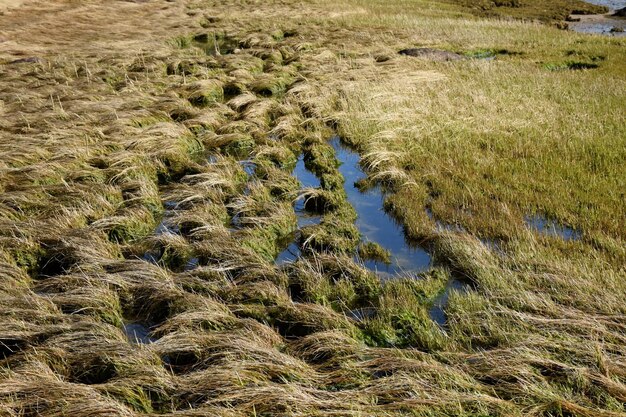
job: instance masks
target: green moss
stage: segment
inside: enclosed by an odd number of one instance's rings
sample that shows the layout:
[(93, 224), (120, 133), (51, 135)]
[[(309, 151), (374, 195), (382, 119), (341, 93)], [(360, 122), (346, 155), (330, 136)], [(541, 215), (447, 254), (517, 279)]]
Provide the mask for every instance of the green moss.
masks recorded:
[(441, 330), (428, 316), (428, 302), (426, 298), (436, 292), (428, 288), (421, 280), (407, 279), (386, 282), (376, 305), (376, 315), (372, 318), (365, 320), (362, 324), (364, 339), (367, 343), (377, 346), (411, 347), (429, 351), (441, 350), (446, 346), (447, 338)]
[(333, 172), (327, 172), (323, 173), (319, 176), (320, 180), (320, 184), (322, 189), (330, 191), (335, 191), (342, 190), (344, 183), (344, 179), (342, 175), (337, 171)]
[(380, 282), (377, 276), (364, 271), (359, 271), (359, 273), (346, 273), (339, 277), (331, 277), (325, 274), (311, 274), (301, 273), (292, 277), (292, 292), (296, 291), (301, 298), (309, 302), (332, 307), (335, 310), (339, 312), (346, 312), (359, 308), (371, 306), (377, 299), (381, 290)]
[(167, 148), (157, 154), (157, 159), (162, 163), (157, 172), (161, 183), (167, 182), (172, 178), (178, 178), (190, 173), (190, 171), (195, 169), (197, 159), (204, 154), (204, 145), (195, 135), (187, 134), (178, 138), (175, 148)]
[(335, 157), (334, 149), (328, 143), (322, 142), (314, 142), (307, 145), (305, 145), (304, 156), (305, 165), (307, 169), (315, 174), (319, 177), (321, 177), (325, 174), (337, 174), (338, 162)]
[(283, 170), (278, 168), (273, 164), (265, 163), (257, 164), (256, 176), (266, 181), (266, 187), (270, 190), (270, 194), (275, 197), (283, 200), (287, 200), (291, 201), (296, 194), (300, 187), (298, 180)]
[(297, 226), (297, 219), (291, 207), (290, 203), (284, 202), (282, 203), (275, 203), (278, 209), (272, 216), (272, 221), (267, 224), (263, 223), (256, 227), (245, 230), (241, 241), (242, 245), (251, 249), (269, 261), (273, 261), (281, 250), (280, 242), (296, 230)]
[(362, 332), (361, 333), (361, 340), (366, 344), (370, 346), (387, 347), (394, 347), (397, 343), (397, 338), (395, 330), (388, 321), (376, 318), (368, 320), (361, 325)]
[(337, 211), (346, 204), (345, 195), (343, 191), (344, 190), (336, 191), (317, 190), (312, 194), (307, 196), (304, 203), (305, 209), (308, 211), (318, 213), (325, 213)]
[(356, 248), (360, 239), (360, 234), (353, 222), (347, 219), (335, 218), (334, 215), (327, 215), (320, 225), (307, 227), (302, 230), (302, 237), (309, 247), (316, 250), (325, 251), (331, 251), (339, 253), (352, 253)]
[(190, 247), (186, 246), (167, 246), (162, 249), (162, 254), (159, 260), (159, 263), (165, 266), (169, 269), (173, 271), (179, 271), (183, 270), (189, 260), (193, 257), (193, 252)]
[(295, 168), (297, 161), (296, 155), (290, 150), (284, 147), (271, 147), (273, 148), (260, 149), (255, 160), (260, 166), (263, 162), (267, 162), (282, 170), (291, 171)]

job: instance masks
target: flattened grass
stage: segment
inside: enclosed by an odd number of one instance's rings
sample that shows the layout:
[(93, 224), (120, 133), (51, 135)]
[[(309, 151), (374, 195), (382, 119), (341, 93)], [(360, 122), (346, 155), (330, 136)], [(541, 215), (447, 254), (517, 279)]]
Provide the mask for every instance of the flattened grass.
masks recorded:
[[(176, 2), (50, 3), (16, 12), (6, 19), (11, 48), (1, 42), (0, 103), (0, 248), (0, 413), (11, 415), (210, 415), (377, 416), (620, 416), (626, 411), (624, 222), (621, 167), (624, 161), (624, 40), (562, 32), (534, 22), (477, 18), (471, 13), (498, 12), (551, 19), (564, 2), (553, 2), (537, 17), (534, 2), (504, 2), (479, 12), (432, 0), (398, 1), (288, 1), (248, 3), (189, 0)], [(361, 153), (366, 177), (358, 186), (380, 185), (386, 194), (385, 208), (432, 254), (436, 266), (420, 275), (384, 282), (353, 260), (360, 242), (354, 210), (346, 201), (335, 155), (326, 140), (338, 133)], [(322, 224), (300, 230), (302, 258), (290, 265), (273, 264), (281, 242), (297, 225), (292, 201), (304, 191), (289, 173), (302, 152), (308, 168), (320, 178), (320, 188), (305, 190), (309, 209), (323, 214)], [(398, 55), (399, 49), (435, 48), (465, 57), (452, 63)], [(577, 230), (568, 241), (527, 224), (529, 218), (545, 219)], [(140, 344), (123, 333), (128, 322), (145, 325), (153, 343)], [(7, 64), (19, 48), (45, 59)], [(361, 255), (383, 259), (388, 256), (373, 244), (361, 247)], [(429, 311), (445, 298), (440, 324)], [(467, 282), (468, 290), (455, 290), (454, 282)]]

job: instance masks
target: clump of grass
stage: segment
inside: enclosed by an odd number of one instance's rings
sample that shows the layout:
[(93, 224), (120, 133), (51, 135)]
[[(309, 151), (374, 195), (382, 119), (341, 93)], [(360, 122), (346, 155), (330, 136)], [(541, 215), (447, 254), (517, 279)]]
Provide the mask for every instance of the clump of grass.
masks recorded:
[(389, 281), (385, 285), (378, 305), (375, 306), (376, 310), (375, 316), (364, 321), (362, 327), (365, 342), (375, 346), (415, 347), (422, 350), (431, 351), (443, 349), (447, 343), (446, 336), (442, 331), (429, 317), (424, 305), (422, 284), (418, 281), (404, 280)]
[(599, 67), (599, 65), (595, 63), (584, 62), (576, 61), (570, 61), (562, 63), (548, 63), (544, 64), (544, 68), (545, 68), (551, 71), (572, 70), (578, 70), (595, 69)]
[(391, 263), (391, 255), (389, 251), (385, 249), (376, 242), (365, 242), (360, 244), (358, 248), (358, 254), (361, 259), (368, 260), (372, 260), (389, 264)]
[(205, 107), (222, 101), (224, 98), (223, 84), (216, 80), (204, 80), (193, 83), (187, 89), (189, 93), (187, 98), (191, 104), (201, 107)]
[(337, 257), (326, 255), (317, 255), (310, 260), (300, 259), (288, 269), (290, 280), (289, 288), (292, 298), (318, 304), (330, 306), (338, 311), (348, 313), (352, 310), (363, 307), (368, 307), (375, 303), (381, 291), (381, 287), (378, 277), (366, 270), (354, 264), (349, 258)]
[(284, 73), (272, 74), (262, 74), (256, 77), (254, 81), (249, 86), (250, 90), (257, 94), (265, 97), (278, 96), (282, 95), (293, 81), (292, 75), (285, 71)]
[(173, 47), (181, 49), (186, 49), (191, 47), (192, 43), (192, 37), (190, 36), (180, 35), (175, 37), (170, 40), (170, 43)]
[(333, 214), (326, 216), (320, 225), (307, 227), (302, 230), (303, 247), (313, 249), (311, 250), (338, 252), (339, 253), (352, 253), (356, 248), (360, 240), (360, 234), (354, 223), (354, 218), (351, 216), (334, 217), (335, 211)]

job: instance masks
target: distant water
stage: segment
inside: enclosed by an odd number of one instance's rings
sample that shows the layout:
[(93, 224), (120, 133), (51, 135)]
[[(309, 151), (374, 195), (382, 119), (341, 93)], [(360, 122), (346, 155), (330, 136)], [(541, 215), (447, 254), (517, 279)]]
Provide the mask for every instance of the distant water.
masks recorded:
[(626, 0), (586, 0), (587, 3), (589, 3), (601, 6), (605, 6), (612, 10), (617, 10), (626, 7)]
[[(626, 36), (626, 19), (604, 15), (575, 15), (581, 21), (568, 23), (569, 29), (577, 32), (595, 34), (600, 34), (609, 36), (622, 37)], [(612, 12), (626, 7), (626, 0), (586, 0), (589, 3), (608, 7)]]

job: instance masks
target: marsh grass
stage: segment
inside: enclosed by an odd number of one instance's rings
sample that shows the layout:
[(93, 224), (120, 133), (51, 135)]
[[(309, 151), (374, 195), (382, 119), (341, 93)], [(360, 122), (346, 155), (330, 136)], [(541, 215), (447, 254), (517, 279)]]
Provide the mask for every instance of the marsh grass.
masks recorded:
[[(4, 15), (0, 50), (0, 414), (10, 416), (135, 416), (144, 414), (246, 416), (622, 416), (626, 411), (626, 305), (623, 195), (624, 183), (624, 39), (567, 33), (531, 20), (557, 21), (572, 10), (598, 11), (578, 1), (525, 2), (397, 1), (368, 0), (252, 2), (189, 0), (174, 2), (32, 2)], [(428, 271), (384, 281), (355, 261), (355, 257), (389, 259), (375, 242), (363, 243), (354, 222), (357, 212), (346, 200), (336, 154), (327, 141), (337, 134), (360, 154), (365, 177), (358, 188), (384, 187), (386, 211), (403, 224), (407, 236), (429, 250), (435, 262)], [(276, 266), (273, 259), (298, 225), (293, 203), (300, 196), (323, 220), (299, 231), (302, 256), (291, 264)], [(542, 234), (526, 223), (533, 216), (578, 230), (577, 240)], [(397, 54), (406, 48), (430, 48), (455, 53), (465, 59), (443, 62)], [(300, 154), (321, 185), (303, 190), (291, 174)], [(127, 322), (146, 325), (154, 343), (138, 344), (124, 335)], [(445, 323), (436, 323), (428, 312), (446, 294)], [(466, 282), (467, 291), (450, 289), (456, 281)], [(146, 252), (159, 253), (152, 263), (141, 258)]]

